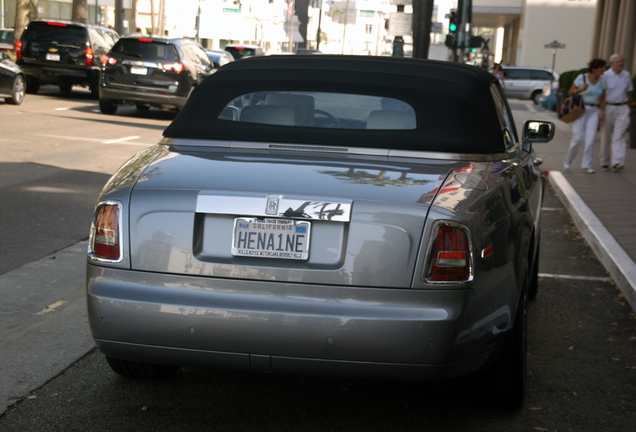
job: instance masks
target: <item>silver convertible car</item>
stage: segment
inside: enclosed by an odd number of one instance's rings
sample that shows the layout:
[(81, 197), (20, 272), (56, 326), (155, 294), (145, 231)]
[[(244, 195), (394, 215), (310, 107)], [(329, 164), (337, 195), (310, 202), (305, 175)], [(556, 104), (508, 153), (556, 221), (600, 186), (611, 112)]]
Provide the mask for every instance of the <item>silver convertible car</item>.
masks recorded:
[(413, 59), (324, 55), (261, 57), (231, 63), (200, 83), (157, 145), (136, 155), (111, 178), (98, 199), (89, 242), (87, 284), (89, 322), (95, 342), (115, 372), (131, 377), (152, 377), (173, 374), (180, 365), (215, 367), (267, 373), (284, 373), (414, 381), (443, 380), (480, 372), (496, 405), (517, 406), (523, 401), (526, 351), (526, 309), (528, 298), (536, 294), (541, 207), (544, 179), (531, 145), (552, 139), (554, 124), (530, 120), (518, 136), (508, 104), (495, 77), (473, 66)]

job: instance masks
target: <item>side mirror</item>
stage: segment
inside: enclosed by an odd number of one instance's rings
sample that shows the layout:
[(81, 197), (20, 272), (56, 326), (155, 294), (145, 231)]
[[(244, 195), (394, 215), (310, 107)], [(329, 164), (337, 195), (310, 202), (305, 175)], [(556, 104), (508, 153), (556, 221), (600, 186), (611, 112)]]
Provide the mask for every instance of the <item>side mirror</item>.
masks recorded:
[(545, 121), (530, 120), (525, 122), (523, 128), (522, 139), (524, 142), (539, 143), (547, 143), (553, 139), (555, 131), (555, 127), (554, 123)]

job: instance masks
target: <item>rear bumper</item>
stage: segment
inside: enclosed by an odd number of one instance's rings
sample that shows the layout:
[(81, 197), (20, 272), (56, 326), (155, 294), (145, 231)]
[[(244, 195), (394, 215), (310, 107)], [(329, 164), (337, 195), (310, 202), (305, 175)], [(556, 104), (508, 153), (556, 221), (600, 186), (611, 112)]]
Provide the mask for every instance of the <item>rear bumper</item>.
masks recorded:
[(35, 78), (39, 80), (44, 84), (70, 83), (81, 84), (91, 84), (98, 76), (98, 71), (89, 68), (73, 69), (64, 69), (48, 67), (39, 67), (26, 64), (19, 64), (26, 76)]
[(470, 301), (471, 290), (424, 291), (420, 290), (343, 287), (205, 278), (149, 273), (102, 268), (89, 264), (87, 274), (88, 317), (93, 337), (102, 352), (111, 357), (145, 362), (226, 368), (267, 372), (329, 375), (415, 381), (445, 379), (467, 374), (478, 369), (488, 362), (491, 352), (464, 359), (469, 331), (462, 322)]
[(100, 89), (100, 98), (111, 100), (121, 103), (137, 103), (164, 106), (172, 106), (182, 108), (187, 101), (188, 97), (174, 93), (170, 93), (164, 90), (157, 89), (131, 88), (103, 84)]

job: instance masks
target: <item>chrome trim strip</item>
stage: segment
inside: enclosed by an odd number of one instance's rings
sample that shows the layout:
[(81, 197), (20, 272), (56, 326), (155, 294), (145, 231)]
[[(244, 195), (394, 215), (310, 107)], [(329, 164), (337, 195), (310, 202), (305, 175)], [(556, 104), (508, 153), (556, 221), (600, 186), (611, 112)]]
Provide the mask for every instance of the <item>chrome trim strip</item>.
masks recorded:
[(177, 146), (181, 145), (182, 146), (205, 147), (220, 147), (227, 148), (231, 147), (231, 141), (213, 140), (187, 139), (170, 138), (166, 137), (162, 137), (159, 142), (160, 145)]
[[(124, 260), (123, 245), (124, 241), (123, 240), (123, 206), (121, 202), (117, 200), (108, 200), (100, 202), (96, 205), (92, 221), (87, 252), (89, 258), (93, 261), (105, 263), (120, 263)], [(101, 208), (108, 205), (116, 205), (118, 208), (118, 229), (119, 255), (119, 259), (116, 260), (99, 257), (94, 255), (94, 246), (93, 248), (96, 233), (95, 224), (98, 213)]]
[(294, 144), (259, 142), (227, 141), (221, 140), (207, 140), (184, 138), (169, 138), (163, 137), (158, 144), (178, 146), (215, 147), (224, 147), (246, 149), (271, 150), (317, 152), (330, 152), (340, 154), (365, 155), (391, 157), (397, 157), (422, 159), (448, 160), (481, 162), (500, 161), (514, 158), (516, 147), (506, 152), (491, 154), (467, 154), (444, 152), (387, 149), (356, 147), (347, 147), (316, 145), (298, 143)]
[(490, 154), (471, 154), (449, 153), (443, 152), (421, 151), (399, 150), (389, 150), (389, 157), (419, 158), (424, 159), (449, 160), (464, 160), (476, 162), (485, 162), (506, 160), (514, 157), (514, 152), (509, 152)]
[[(346, 223), (351, 221), (352, 200), (337, 200), (321, 198), (288, 196), (268, 194), (241, 194), (233, 192), (219, 192), (201, 191), (197, 198), (196, 213), (235, 215), (234, 216), (272, 217), (281, 218), (325, 221)], [(273, 202), (277, 202), (277, 206), (272, 206)]]
[[(128, 65), (141, 67), (154, 68), (160, 68), (160, 64), (152, 62), (143, 61), (131, 60), (122, 60), (121, 64), (126, 65)], [(168, 63), (167, 60), (166, 63)]]
[[(426, 259), (421, 278), (423, 282), (433, 285), (464, 285), (472, 282), (474, 278), (474, 254), (471, 234), (468, 227), (458, 222), (446, 220), (436, 220), (433, 225), (428, 243), (427, 251), (425, 255)], [(438, 230), (440, 225), (454, 226), (464, 231), (467, 235), (469, 251), (469, 275), (467, 280), (461, 281), (432, 281), (428, 279), (431, 269), (433, 263), (433, 259), (432, 255), (435, 249), (435, 243), (438, 234)]]

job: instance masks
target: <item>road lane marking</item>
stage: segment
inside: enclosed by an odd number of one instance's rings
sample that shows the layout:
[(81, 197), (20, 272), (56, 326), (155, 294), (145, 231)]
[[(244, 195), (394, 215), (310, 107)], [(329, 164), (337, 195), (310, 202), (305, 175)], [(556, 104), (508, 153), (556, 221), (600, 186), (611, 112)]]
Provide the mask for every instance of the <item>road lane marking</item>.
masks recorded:
[(559, 208), (544, 207), (540, 210), (547, 211), (562, 211), (565, 209)]
[(542, 278), (566, 279), (573, 280), (593, 281), (598, 282), (610, 282), (612, 278), (606, 277), (580, 276), (566, 275), (549, 274), (543, 273), (539, 273), (538, 276)]
[(105, 141), (102, 143), (107, 144), (118, 143), (131, 140), (141, 138), (138, 136), (131, 136), (123, 138), (113, 140)]
[(42, 315), (53, 311), (58, 307), (66, 303), (69, 303), (66, 301), (58, 301), (46, 307), (41, 311), (36, 314), (38, 315)]
[(54, 138), (67, 140), (82, 141), (88, 141), (100, 143), (105, 144), (117, 144), (126, 145), (143, 146), (148, 147), (156, 145), (156, 143), (142, 143), (138, 142), (132, 143), (126, 142), (126, 140), (141, 138), (138, 136), (134, 136), (121, 139), (112, 140), (108, 140), (92, 138), (73, 136), (64, 136), (45, 134), (33, 134), (39, 136), (50, 138)]

